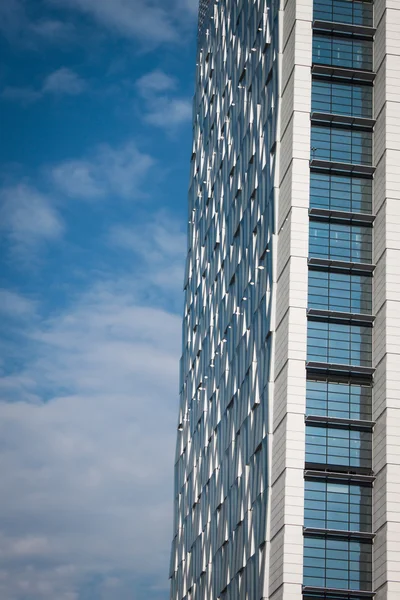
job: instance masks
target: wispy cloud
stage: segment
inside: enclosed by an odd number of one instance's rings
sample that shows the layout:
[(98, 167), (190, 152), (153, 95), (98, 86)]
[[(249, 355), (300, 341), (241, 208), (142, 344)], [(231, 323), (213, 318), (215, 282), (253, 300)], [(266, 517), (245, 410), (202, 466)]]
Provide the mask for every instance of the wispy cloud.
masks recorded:
[(129, 224), (113, 226), (109, 233), (109, 243), (116, 248), (135, 253), (137, 260), (137, 264), (141, 265), (136, 276), (143, 281), (146, 292), (146, 296), (156, 303), (160, 301), (160, 290), (162, 290), (161, 301), (176, 307), (179, 311), (181, 307), (181, 293), (183, 278), (183, 269), (186, 246), (186, 235), (180, 222), (164, 212), (154, 215), (151, 223), (143, 224)]
[(42, 245), (59, 239), (63, 232), (64, 226), (61, 218), (49, 197), (26, 184), (21, 184), (0, 190), (0, 230), (8, 241), (14, 257), (23, 260), (33, 259), (34, 254)]
[(136, 85), (137, 91), (142, 102), (143, 110), (143, 118), (145, 122), (171, 132), (181, 125), (190, 121), (192, 114), (192, 102), (190, 98), (177, 96), (176, 91), (178, 87), (178, 81), (173, 77), (160, 70), (156, 70), (146, 74), (137, 80)]
[(194, 0), (64, 0), (49, 0), (53, 5), (65, 7), (77, 10), (92, 17), (98, 24), (122, 36), (140, 41), (152, 46), (160, 43), (171, 42), (176, 43), (180, 41), (179, 31), (186, 29), (188, 18), (192, 24), (196, 11)]
[(64, 95), (75, 96), (84, 92), (87, 87), (86, 83), (79, 75), (69, 68), (62, 67), (46, 76), (41, 87), (37, 89), (30, 87), (24, 87), (6, 86), (0, 94), (0, 97), (6, 100), (19, 101), (24, 104), (29, 104), (38, 101), (46, 95), (53, 95), (57, 96)]
[(43, 84), (42, 91), (43, 94), (50, 93), (58, 95), (60, 94), (77, 95), (83, 92), (86, 87), (86, 82), (70, 69), (64, 67), (55, 71), (47, 76)]
[(70, 197), (91, 200), (109, 197), (116, 197), (130, 199), (136, 199), (144, 196), (141, 188), (144, 178), (154, 165), (154, 160), (150, 155), (140, 152), (133, 142), (129, 142), (115, 149), (106, 144), (98, 146), (89, 156), (81, 159), (68, 160), (51, 168), (49, 172), (51, 179), (60, 192)]
[(40, 41), (60, 43), (62, 41), (71, 40), (74, 34), (74, 26), (64, 20), (48, 16), (42, 17), (31, 18), (27, 10), (27, 3), (22, 0), (6, 0), (0, 3), (0, 35), (4, 36), (9, 40), (19, 45), (31, 47), (35, 47), (36, 43)]

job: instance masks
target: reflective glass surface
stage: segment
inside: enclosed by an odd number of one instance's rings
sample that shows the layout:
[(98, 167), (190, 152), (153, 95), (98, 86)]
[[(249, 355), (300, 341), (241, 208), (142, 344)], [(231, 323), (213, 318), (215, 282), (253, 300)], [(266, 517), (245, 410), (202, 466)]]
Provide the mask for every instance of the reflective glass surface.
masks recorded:
[(372, 411), (371, 407), (372, 399), (372, 388), (355, 384), (349, 384), (324, 381), (314, 381), (308, 380), (306, 390), (306, 409), (307, 415), (322, 416), (329, 416), (335, 418), (362, 420), (371, 420), (372, 416)]
[(372, 280), (371, 276), (353, 275), (346, 273), (321, 271), (319, 270), (309, 270), (308, 304), (309, 308), (355, 313), (371, 314), (372, 310)]
[(355, 590), (370, 590), (372, 585), (371, 565), (372, 551), (372, 545), (368, 543), (338, 539), (329, 539), (313, 537), (305, 537), (304, 542), (304, 584), (309, 586), (337, 588)]
[(313, 321), (308, 321), (308, 331), (307, 360), (312, 361), (328, 363), (358, 366), (370, 366), (372, 357), (372, 328), (370, 327), (337, 323), (333, 322)]
[(373, 66), (373, 42), (367, 41), (341, 37), (332, 37), (321, 35), (313, 35), (313, 63), (352, 69), (371, 71)]
[(314, 125), (311, 129), (311, 159), (316, 159), (321, 160), (364, 165), (372, 165), (372, 133), (370, 132), (348, 129)]
[(337, 114), (368, 118), (372, 118), (372, 92), (373, 88), (371, 86), (332, 82), (332, 81), (313, 80), (312, 87), (312, 111)]
[(312, 464), (322, 465), (331, 467), (355, 469), (360, 468), (371, 469), (372, 432), (353, 430), (355, 429), (318, 426), (308, 424), (306, 427), (306, 462)]
[(363, 2), (348, 0), (314, 0), (314, 19), (351, 24), (367, 26), (373, 26), (373, 6), (371, 2)]
[(305, 484), (305, 512), (304, 523), (306, 527), (361, 532), (371, 532), (372, 522), (371, 508), (372, 504), (372, 488), (355, 484), (331, 482), (320, 480), (307, 480)]
[(372, 227), (356, 226), (326, 221), (310, 221), (309, 240), (309, 253), (310, 257), (320, 258), (343, 261), (367, 263), (371, 263), (372, 259)]
[(355, 177), (350, 177), (316, 173), (311, 171), (310, 178), (310, 207), (351, 212), (368, 213), (372, 213), (372, 180)]

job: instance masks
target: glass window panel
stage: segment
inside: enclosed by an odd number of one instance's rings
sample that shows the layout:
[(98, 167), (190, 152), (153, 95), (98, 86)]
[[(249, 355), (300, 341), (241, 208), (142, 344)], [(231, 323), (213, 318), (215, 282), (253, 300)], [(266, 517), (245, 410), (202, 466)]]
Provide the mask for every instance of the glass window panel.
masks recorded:
[(372, 278), (369, 276), (338, 273), (310, 269), (309, 273), (308, 288), (308, 307), (323, 310), (330, 310), (355, 313), (371, 314), (372, 308)]
[(351, 212), (372, 213), (372, 181), (368, 179), (313, 173), (310, 174), (311, 179), (310, 184), (310, 207)]
[(328, 587), (367, 591), (371, 589), (372, 583), (372, 545), (368, 543), (350, 540), (339, 540), (328, 538), (318, 540), (320, 544), (316, 546), (313, 538), (307, 536), (304, 540), (304, 585), (319, 587)]
[(360, 226), (345, 224), (341, 224), (329, 221), (319, 221), (311, 220), (309, 231), (309, 255), (311, 257), (350, 262), (372, 263), (372, 228), (367, 226)]
[(359, 420), (371, 420), (372, 416), (371, 408), (372, 400), (372, 388), (368, 386), (322, 381), (312, 381), (308, 380), (306, 390), (306, 409), (307, 415), (324, 416), (330, 416), (336, 418), (343, 418)]
[[(323, 481), (310, 480), (305, 482), (305, 510), (304, 523), (306, 527), (351, 531), (371, 532), (372, 524), (372, 488), (355, 484), (342, 484)], [(318, 491), (318, 500), (313, 499)]]
[(313, 125), (311, 129), (311, 159), (366, 165), (372, 165), (372, 133), (358, 130), (350, 130), (341, 128), (324, 126), (317, 126)]
[(341, 67), (351, 69), (372, 70), (373, 64), (373, 45), (372, 41), (366, 41), (362, 40), (330, 37), (322, 35), (313, 35), (313, 63)]
[(315, 465), (322, 465), (332, 467), (346, 467), (350, 469), (360, 468), (367, 469), (371, 469), (372, 436), (371, 432), (360, 431), (352, 429), (341, 429), (332, 427), (318, 426), (310, 424), (306, 426), (306, 462)]
[(359, 25), (368, 26), (373, 26), (373, 6), (371, 2), (366, 2), (347, 0), (314, 0), (314, 19)]

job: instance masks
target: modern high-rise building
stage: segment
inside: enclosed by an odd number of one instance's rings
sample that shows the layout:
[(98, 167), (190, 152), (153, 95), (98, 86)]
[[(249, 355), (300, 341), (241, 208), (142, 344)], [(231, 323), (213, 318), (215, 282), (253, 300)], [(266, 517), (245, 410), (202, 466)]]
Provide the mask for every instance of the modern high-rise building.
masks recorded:
[(175, 473), (175, 513), (170, 575), (172, 600), (400, 600), (400, 0), (200, 0), (189, 210), (179, 418)]

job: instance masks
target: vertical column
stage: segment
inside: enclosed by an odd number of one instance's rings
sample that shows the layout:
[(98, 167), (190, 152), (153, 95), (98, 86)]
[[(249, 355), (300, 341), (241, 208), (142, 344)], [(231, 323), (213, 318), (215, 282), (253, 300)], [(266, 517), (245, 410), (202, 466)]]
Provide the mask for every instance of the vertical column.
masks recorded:
[(377, 74), (375, 85), (375, 108), (376, 128), (374, 152), (377, 167), (375, 181), (374, 199), (376, 216), (375, 239), (375, 254), (376, 270), (374, 290), (374, 301), (377, 318), (374, 333), (374, 360), (376, 368), (373, 410), (376, 423), (374, 438), (374, 469), (376, 473), (376, 482), (374, 492), (374, 526), (376, 533), (374, 548), (374, 586), (377, 600), (397, 600), (400, 596), (400, 375), (399, 367), (400, 340), (400, 325), (398, 316), (400, 312), (400, 131), (400, 3), (396, 0), (375, 0), (375, 25), (377, 29), (375, 41), (375, 63)]
[(300, 600), (302, 592), (303, 566), (303, 537), (305, 428), (304, 424), (305, 402), (305, 368), (307, 333), (306, 307), (307, 303), (307, 278), (309, 169), (312, 36), (312, 0), (289, 0), (281, 4), (281, 28), (280, 135), (276, 150), (279, 156), (278, 199), (277, 205), (275, 246), (277, 259), (275, 271), (276, 304), (275, 325), (274, 396), (272, 421), (269, 426), (272, 437), (272, 452), (269, 589), (270, 600)]

